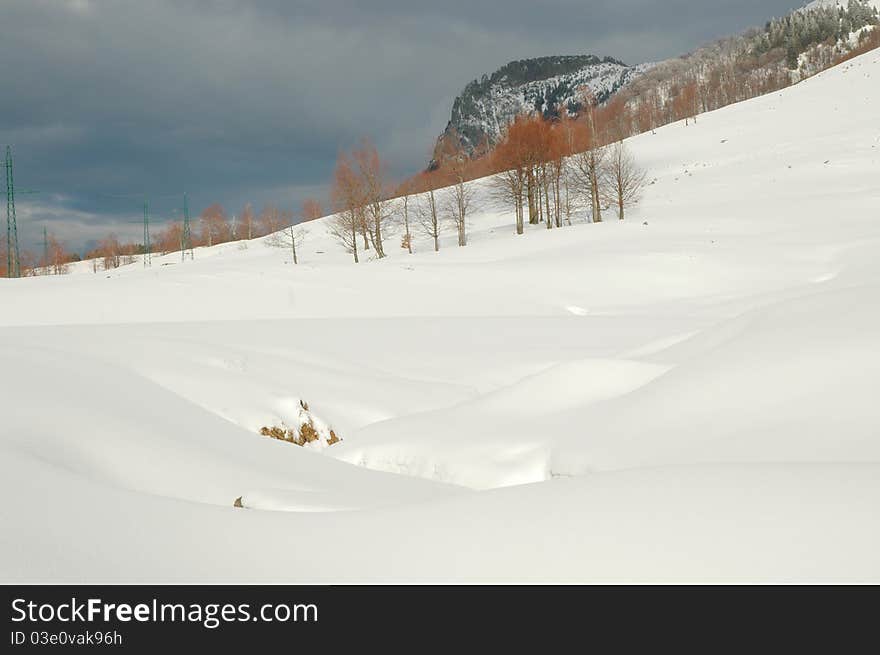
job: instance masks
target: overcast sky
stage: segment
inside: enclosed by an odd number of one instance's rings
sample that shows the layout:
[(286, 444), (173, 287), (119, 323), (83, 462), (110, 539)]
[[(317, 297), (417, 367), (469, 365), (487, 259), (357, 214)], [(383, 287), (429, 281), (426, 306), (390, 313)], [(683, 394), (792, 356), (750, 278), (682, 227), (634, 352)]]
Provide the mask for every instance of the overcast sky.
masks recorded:
[(454, 97), (467, 82), (511, 60), (553, 54), (597, 54), (636, 63), (679, 55), (715, 38), (740, 31), (804, 3), (798, 0), (451, 0), (424, 2), (415, 0), (0, 0), (0, 143), (14, 145), (17, 187), (36, 189), (41, 193), (17, 198), (22, 247), (33, 248), (44, 224), (75, 248), (112, 230), (125, 237), (140, 239), (141, 194), (149, 194), (159, 222), (179, 211), (186, 190), (194, 214), (215, 200), (235, 214), (245, 202), (295, 208), (310, 194), (324, 199), (336, 152), (370, 135), (397, 175), (415, 172), (427, 162), (434, 138), (446, 127)]

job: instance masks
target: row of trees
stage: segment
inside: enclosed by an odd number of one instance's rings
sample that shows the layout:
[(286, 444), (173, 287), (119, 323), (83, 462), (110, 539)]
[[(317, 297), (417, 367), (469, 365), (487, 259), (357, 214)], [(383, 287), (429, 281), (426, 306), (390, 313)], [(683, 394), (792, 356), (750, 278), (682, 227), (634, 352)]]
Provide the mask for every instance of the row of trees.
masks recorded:
[(374, 145), (367, 139), (362, 144), (350, 152), (341, 152), (338, 157), (331, 186), (331, 202), (337, 212), (330, 224), (331, 233), (353, 256), (355, 263), (359, 262), (359, 251), (373, 250), (378, 258), (386, 257), (385, 225), (392, 216), (391, 198), (393, 194), (386, 165), (380, 157)]
[[(69, 272), (69, 265), (80, 260), (80, 256), (76, 253), (69, 250), (64, 242), (51, 233), (47, 233), (41, 254), (28, 250), (20, 251), (19, 258), (21, 275), (26, 277), (44, 275), (63, 275)], [(1, 236), (0, 241), (0, 251), (3, 255), (0, 259), (0, 277), (7, 277), (6, 244), (6, 236)]]
[[(203, 210), (193, 228), (192, 245), (208, 247), (232, 241), (247, 240), (273, 234), (297, 221), (309, 221), (321, 217), (324, 213), (319, 200), (309, 198), (304, 201), (298, 217), (293, 211), (285, 210), (271, 204), (264, 207), (259, 213), (255, 212), (251, 204), (247, 204), (239, 214), (229, 217), (222, 205), (215, 203)], [(183, 228), (182, 223), (178, 221), (170, 223), (154, 242), (159, 252), (166, 253), (179, 250)]]
[[(270, 245), (286, 245), (294, 250), (294, 263), (299, 262), (295, 249), (298, 243), (284, 242), (282, 231), (294, 234), (293, 226), (296, 220), (309, 221), (320, 217), (325, 213), (319, 201), (309, 198), (304, 201), (298, 217), (291, 211), (283, 210), (274, 205), (265, 206), (259, 213), (255, 213), (251, 205), (247, 204), (239, 214), (230, 217), (222, 205), (215, 203), (204, 209), (191, 226), (191, 243), (193, 247), (204, 246), (208, 247), (228, 242), (254, 239), (271, 234), (275, 235)], [(114, 269), (135, 262), (138, 257), (145, 254), (144, 244), (134, 242), (122, 242), (116, 235), (111, 233), (85, 254), (84, 258), (92, 261), (93, 271)], [(181, 251), (183, 239), (183, 221), (172, 221), (152, 237), (151, 253), (162, 255)], [(301, 234), (301, 230), (296, 230), (295, 234)]]
[(396, 184), (392, 182), (386, 165), (371, 142), (365, 139), (360, 145), (349, 152), (341, 152), (338, 157), (331, 186), (331, 202), (336, 213), (331, 220), (330, 232), (352, 255), (357, 264), (364, 252), (373, 251), (378, 259), (386, 256), (388, 224), (393, 221), (399, 223), (402, 230), (401, 247), (412, 253), (415, 233), (419, 232), (432, 240), (434, 250), (439, 252), (441, 235), (448, 228), (454, 229), (460, 248), (468, 244), (467, 221), (472, 210), (474, 198), (472, 180), (488, 173), (485, 162), (471, 159), (461, 147), (453, 145), (459, 140), (448, 140), (437, 156), (437, 166)]
[(573, 213), (581, 207), (587, 208), (588, 220), (601, 223), (603, 209), (614, 206), (618, 220), (624, 220), (626, 209), (637, 202), (645, 182), (645, 175), (623, 143), (624, 133), (617, 129), (616, 115), (606, 111), (598, 111), (594, 103), (590, 103), (582, 121), (564, 117), (557, 121), (547, 121), (541, 115), (521, 116), (508, 128), (503, 139), (492, 153), (493, 168), (500, 171), (496, 178), (496, 189), (499, 196), (514, 206), (516, 233), (523, 234), (527, 211), (529, 224), (545, 223), (548, 229), (571, 224)]
[(599, 108), (591, 97), (588, 110), (579, 119), (567, 116), (553, 122), (538, 114), (520, 116), (509, 126), (503, 139), (487, 154), (472, 160), (454, 136), (444, 139), (435, 155), (435, 167), (392, 187), (376, 148), (367, 140), (350, 152), (339, 153), (332, 184), (334, 215), (329, 230), (358, 263), (364, 251), (374, 251), (378, 258), (386, 256), (386, 223), (394, 218), (402, 229), (401, 246), (412, 253), (415, 230), (431, 240), (435, 252), (440, 250), (440, 236), (448, 229), (455, 233), (459, 248), (468, 245), (468, 218), (475, 209), (474, 179), (494, 174), (495, 195), (514, 208), (516, 234), (524, 234), (527, 215), (529, 224), (544, 224), (549, 230), (571, 224), (574, 213), (584, 208), (588, 221), (601, 222), (603, 210), (613, 207), (618, 219), (624, 220), (626, 209), (637, 202), (646, 177), (622, 142), (629, 129), (623, 127), (620, 112), (626, 110), (623, 104)]

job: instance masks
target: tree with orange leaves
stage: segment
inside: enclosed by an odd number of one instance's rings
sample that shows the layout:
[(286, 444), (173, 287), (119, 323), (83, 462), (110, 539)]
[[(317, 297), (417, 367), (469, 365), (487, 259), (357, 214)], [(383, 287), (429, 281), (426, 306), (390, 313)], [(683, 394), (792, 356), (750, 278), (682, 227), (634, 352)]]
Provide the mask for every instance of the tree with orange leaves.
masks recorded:
[(385, 258), (383, 239), (383, 226), (391, 214), (388, 209), (387, 169), (385, 164), (380, 158), (377, 150), (369, 139), (364, 139), (360, 147), (353, 150), (352, 157), (355, 167), (360, 177), (360, 184), (364, 199), (363, 212), (365, 220), (364, 225), (371, 243), (379, 258)]
[(344, 153), (340, 153), (338, 157), (331, 189), (331, 200), (336, 213), (330, 223), (330, 233), (353, 255), (355, 263), (359, 263), (358, 248), (358, 235), (364, 228), (365, 223), (363, 211), (365, 200), (365, 196), (362, 186), (362, 182), (349, 157)]
[(676, 121), (685, 118), (686, 126), (692, 117), (696, 124), (696, 117), (698, 110), (698, 90), (696, 81), (690, 81), (681, 87), (673, 102), (673, 109)]
[(304, 222), (315, 220), (325, 215), (320, 202), (313, 198), (308, 198), (303, 201), (301, 208), (301, 217)]
[(262, 209), (258, 218), (259, 231), (262, 236), (270, 235), (282, 229), (285, 225), (285, 218), (277, 206), (270, 204)]
[(230, 226), (224, 208), (219, 204), (215, 203), (206, 208), (201, 214), (200, 219), (202, 237), (202, 241), (207, 247), (228, 241), (230, 237)]
[(108, 270), (119, 267), (121, 263), (122, 250), (121, 245), (116, 235), (112, 233), (106, 238), (98, 243), (97, 254), (103, 261), (103, 266), (104, 270)]
[(516, 234), (523, 234), (524, 215), (523, 204), (528, 204), (530, 225), (540, 223), (540, 204), (539, 167), (548, 160), (548, 147), (547, 136), (549, 127), (541, 117), (532, 115), (523, 115), (518, 117), (508, 126), (504, 137), (495, 150), (495, 167), (503, 172), (498, 179), (498, 191), (509, 200), (513, 200), (516, 210)]
[(181, 247), (181, 243), (183, 231), (181, 222), (171, 222), (158, 234), (153, 243), (155, 248), (164, 255), (173, 252), (179, 251)]
[(255, 235), (255, 218), (253, 209), (250, 203), (247, 203), (243, 209), (236, 225), (236, 238), (251, 240)]
[(515, 211), (515, 224), (516, 234), (520, 235), (524, 233), (524, 211), (523, 207), (526, 182), (526, 174), (527, 158), (525, 152), (523, 134), (525, 127), (526, 118), (518, 115), (508, 127), (503, 138), (495, 148), (493, 154), (493, 167), (501, 172), (495, 177), (496, 185), (496, 193), (502, 200), (513, 203)]
[(597, 102), (595, 96), (587, 88), (583, 92), (584, 97), (586, 121), (580, 125), (577, 137), (577, 146), (578, 154), (574, 157), (576, 178), (580, 181), (582, 190), (590, 202), (592, 222), (602, 222), (600, 188), (605, 151), (601, 144), (600, 124), (597, 120), (596, 106)]
[(53, 274), (57, 275), (66, 274), (68, 271), (68, 265), (73, 260), (73, 256), (67, 252), (63, 242), (59, 241), (53, 234), (49, 234), (47, 246), (48, 254), (48, 260), (45, 264), (48, 270), (49, 268)]
[(470, 157), (461, 145), (461, 141), (454, 133), (452, 138), (445, 139), (438, 158), (439, 167), (452, 181), (447, 211), (456, 230), (458, 238), (458, 245), (462, 247), (467, 245), (466, 221), (468, 212), (473, 202), (473, 191), (469, 181), (471, 162)]

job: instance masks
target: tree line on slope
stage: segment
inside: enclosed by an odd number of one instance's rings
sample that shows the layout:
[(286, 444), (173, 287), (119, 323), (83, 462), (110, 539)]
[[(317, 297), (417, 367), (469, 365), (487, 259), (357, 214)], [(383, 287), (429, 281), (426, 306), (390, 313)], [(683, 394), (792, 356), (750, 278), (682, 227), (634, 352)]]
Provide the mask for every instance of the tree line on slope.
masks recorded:
[[(239, 215), (229, 217), (222, 205), (216, 203), (209, 206), (193, 221), (191, 240), (193, 247), (218, 245), (223, 243), (248, 240), (273, 234), (270, 244), (292, 248), (295, 262), (297, 258), (295, 249), (299, 242), (291, 243), (289, 235), (302, 233), (293, 227), (296, 219), (303, 223), (325, 215), (319, 200), (308, 198), (303, 202), (298, 218), (293, 212), (282, 210), (273, 205), (267, 205), (257, 215), (250, 204), (246, 205)], [(42, 257), (27, 249), (20, 253), (22, 276), (61, 275), (68, 273), (72, 263), (89, 260), (93, 272), (111, 270), (140, 261), (146, 250), (142, 242), (122, 241), (113, 232), (101, 240), (82, 256), (67, 249), (67, 245), (52, 233), (48, 233), (47, 244)], [(178, 220), (169, 222), (151, 241), (150, 254), (163, 255), (181, 251), (183, 238), (183, 222)], [(0, 277), (6, 277), (6, 260), (0, 263)], [(0, 250), (5, 250), (5, 237), (0, 237)]]
[(387, 255), (387, 235), (392, 222), (402, 230), (401, 247), (412, 253), (415, 231), (429, 238), (434, 251), (440, 251), (440, 237), (447, 229), (455, 234), (458, 247), (468, 245), (468, 218), (476, 208), (475, 180), (490, 176), (494, 195), (514, 209), (516, 235), (525, 233), (526, 214), (530, 225), (543, 224), (548, 230), (570, 225), (575, 214), (581, 212), (587, 222), (601, 222), (603, 213), (612, 207), (619, 221), (625, 219), (626, 209), (637, 202), (646, 177), (622, 141), (629, 134), (623, 126), (626, 116), (622, 104), (599, 107), (588, 91), (583, 91), (588, 109), (579, 120), (567, 115), (555, 121), (538, 113), (521, 115), (508, 127), (502, 140), (484, 156), (471, 159), (456, 138), (445, 139), (433, 167), (391, 187), (386, 165), (369, 139), (350, 152), (341, 152), (338, 158), (331, 187), (332, 207), (337, 212), (330, 220), (330, 234), (359, 262), (364, 252), (371, 252), (381, 259)]

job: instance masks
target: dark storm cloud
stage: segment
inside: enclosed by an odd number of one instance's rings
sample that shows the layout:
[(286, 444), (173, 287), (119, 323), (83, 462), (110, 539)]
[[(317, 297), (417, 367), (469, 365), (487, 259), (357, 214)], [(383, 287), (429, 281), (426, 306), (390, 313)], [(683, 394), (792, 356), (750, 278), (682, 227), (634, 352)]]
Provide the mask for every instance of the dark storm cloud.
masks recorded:
[(371, 135), (398, 175), (415, 170), (426, 162), (433, 138), (445, 127), (453, 97), (466, 82), (513, 59), (560, 53), (606, 54), (634, 63), (674, 56), (719, 36), (733, 33), (801, 4), (798, 0), (675, 0), (651, 3), (646, 0), (452, 1), (445, 2), (317, 0), (4, 0), (0, 6), (0, 142), (15, 145), (17, 181), (42, 191), (24, 211), (22, 231), (32, 241), (44, 222), (76, 245), (110, 229), (137, 236), (138, 200), (114, 197), (150, 192), (159, 218), (171, 216), (182, 201), (164, 196), (189, 191), (196, 209), (216, 200), (233, 209), (248, 201), (295, 206), (308, 194), (322, 192), (338, 149)]

